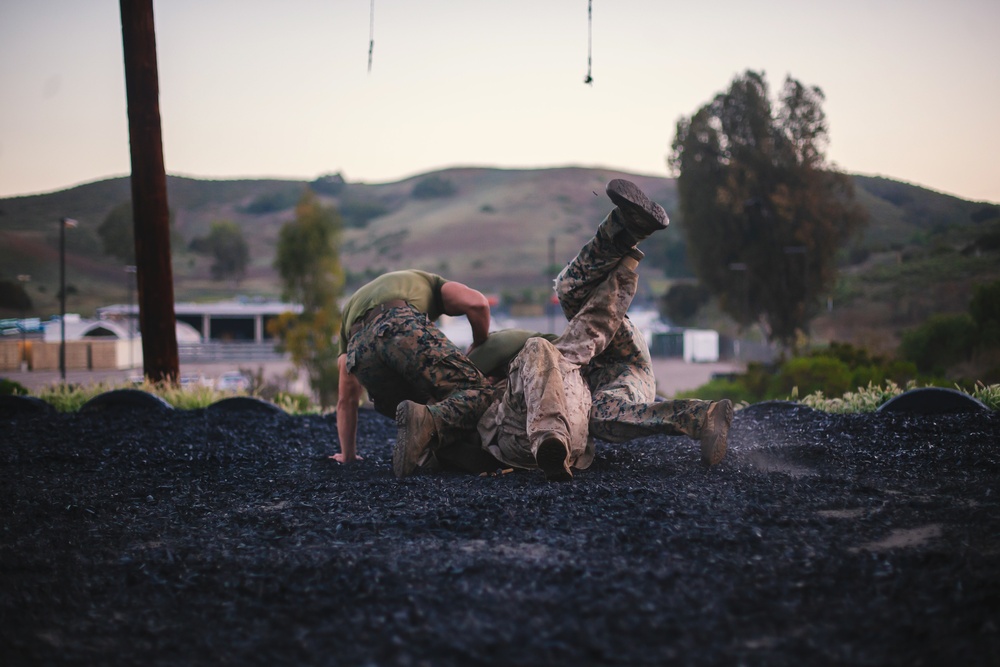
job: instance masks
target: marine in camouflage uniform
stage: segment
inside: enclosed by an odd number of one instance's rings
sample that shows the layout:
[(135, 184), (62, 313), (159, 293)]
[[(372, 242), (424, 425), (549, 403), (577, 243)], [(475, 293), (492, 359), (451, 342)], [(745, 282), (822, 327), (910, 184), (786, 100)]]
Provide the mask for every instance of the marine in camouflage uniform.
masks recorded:
[[(634, 294), (637, 280), (634, 270), (643, 256), (635, 244), (668, 225), (665, 212), (630, 182), (617, 179), (609, 182), (607, 191), (616, 207), (600, 225), (596, 235), (556, 279), (556, 289), (570, 325), (561, 337), (542, 341), (539, 334), (521, 330), (498, 331), (469, 356), (486, 375), (509, 376), (505, 394), (483, 415), (479, 428), (485, 447), (502, 462), (522, 468), (541, 467), (549, 479), (569, 479), (573, 468), (586, 468), (594, 457), (591, 435), (618, 442), (653, 434), (686, 435), (701, 440), (702, 463), (713, 465), (723, 458), (733, 409), (729, 401), (712, 402), (697, 400), (657, 401), (649, 351), (642, 336), (625, 314)], [(588, 396), (581, 396), (580, 385), (586, 388)]]
[[(608, 346), (582, 370), (591, 392), (590, 434), (613, 443), (654, 434), (685, 435), (698, 440), (706, 429), (711, 402), (693, 399), (656, 401), (655, 378), (647, 345), (641, 333), (626, 316)], [(608, 184), (608, 193), (616, 206), (601, 223), (596, 234), (555, 279), (555, 290), (566, 318), (574, 317), (609, 273), (631, 252), (637, 252), (636, 244), (655, 230), (637, 231), (635, 224), (628, 220), (630, 202), (639, 201), (641, 207), (655, 206), (632, 184), (616, 179)], [(718, 462), (720, 452), (706, 452), (703, 447), (703, 461), (710, 465)], [(669, 224), (664, 213), (662, 229)]]
[[(523, 346), (508, 366), (504, 392), (490, 407), (479, 422), (479, 433), (487, 450), (504, 464), (525, 469), (541, 468), (549, 480), (563, 480), (572, 478), (572, 469), (585, 469), (591, 464), (596, 450), (589, 432), (591, 393), (582, 372), (608, 345), (621, 325), (637, 287), (637, 258), (627, 256), (607, 273), (572, 317), (562, 335), (553, 340), (524, 332)], [(495, 339), (498, 343), (506, 334), (498, 334)], [(474, 359), (481, 358), (474, 350), (470, 355)], [(515, 342), (519, 332), (512, 332)]]
[(428, 316), (411, 305), (387, 310), (363, 325), (348, 344), (348, 368), (366, 388), (376, 411), (394, 420), (397, 407), (404, 399), (428, 405), (435, 420), (445, 429), (452, 428), (463, 432), (474, 427), (483, 405), (489, 402), (491, 394), (483, 376), (467, 359), (463, 353), (433, 323)]
[[(342, 451), (347, 441), (353, 460), (358, 391), (351, 389), (356, 382), (365, 389), (376, 410), (385, 416), (397, 419), (399, 405), (406, 401), (425, 404), (432, 434), (429, 447), (442, 461), (468, 470), (496, 469), (498, 463), (465, 436), (475, 430), (478, 420), (493, 398), (494, 388), (458, 347), (447, 338), (433, 322), (442, 314), (449, 311), (443, 292), (448, 281), (437, 275), (415, 269), (384, 274), (356, 291), (345, 307), (340, 336), (342, 401), (338, 398), (338, 432), (343, 424), (351, 423), (340, 435)], [(489, 325), (489, 308), (481, 294), (457, 283), (449, 283), (481, 298), (485, 308), (483, 337)]]
[[(555, 287), (572, 330), (576, 322), (580, 329), (570, 339), (589, 348), (586, 352), (555, 348), (528, 332), (508, 350), (495, 333), (469, 356), (487, 374), (509, 375), (504, 397), (484, 415), (479, 428), (484, 448), (506, 463), (520, 467), (541, 467), (549, 479), (569, 479), (572, 467), (585, 468), (594, 455), (588, 436), (581, 436), (577, 408), (584, 403), (573, 375), (584, 381), (592, 396), (587, 421), (590, 435), (618, 442), (652, 434), (687, 435), (701, 441), (702, 463), (713, 466), (723, 458), (733, 413), (730, 400), (712, 402), (696, 400), (657, 401), (649, 351), (641, 334), (624, 314), (635, 290), (609, 289), (631, 255), (632, 272), (642, 255), (635, 244), (669, 224), (665, 212), (632, 183), (617, 178), (609, 183), (606, 191), (616, 207), (601, 224), (596, 235), (558, 276)], [(419, 465), (432, 424), (421, 405), (405, 400), (396, 415), (400, 428), (393, 465), (407, 475)], [(620, 313), (609, 302), (623, 298)], [(588, 317), (581, 316), (592, 307), (595, 313)]]

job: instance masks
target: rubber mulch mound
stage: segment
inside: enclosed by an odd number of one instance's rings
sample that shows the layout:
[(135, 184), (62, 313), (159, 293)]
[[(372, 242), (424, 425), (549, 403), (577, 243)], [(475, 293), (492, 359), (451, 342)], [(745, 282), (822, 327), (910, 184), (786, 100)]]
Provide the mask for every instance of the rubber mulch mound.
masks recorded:
[(684, 438), (653, 437), (615, 445), (599, 442), (596, 463), (568, 483), (546, 483), (539, 472), (480, 477), (441, 473), (396, 480), (390, 471), (394, 423), (366, 410), (359, 425), (363, 463), (342, 467), (326, 457), (337, 448), (335, 418), (221, 410), (105, 410), (74, 414), (0, 413), (0, 665), (19, 665), (999, 665), (1000, 656), (1000, 414), (993, 412), (927, 416), (904, 414), (830, 415), (792, 404), (768, 403), (737, 411), (725, 461), (709, 471), (700, 468), (696, 444)]

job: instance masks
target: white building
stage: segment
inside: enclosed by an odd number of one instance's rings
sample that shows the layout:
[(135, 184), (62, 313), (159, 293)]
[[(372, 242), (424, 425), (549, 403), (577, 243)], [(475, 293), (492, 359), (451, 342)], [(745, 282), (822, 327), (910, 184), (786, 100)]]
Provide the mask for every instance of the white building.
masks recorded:
[[(176, 303), (174, 307), (175, 316), (178, 323), (185, 323), (198, 333), (202, 342), (247, 342), (262, 343), (273, 342), (273, 338), (267, 331), (268, 322), (286, 312), (302, 313), (302, 305), (254, 299), (239, 299), (209, 303)], [(138, 321), (138, 306), (117, 304), (96, 309), (100, 320), (126, 321), (131, 317), (134, 322)]]

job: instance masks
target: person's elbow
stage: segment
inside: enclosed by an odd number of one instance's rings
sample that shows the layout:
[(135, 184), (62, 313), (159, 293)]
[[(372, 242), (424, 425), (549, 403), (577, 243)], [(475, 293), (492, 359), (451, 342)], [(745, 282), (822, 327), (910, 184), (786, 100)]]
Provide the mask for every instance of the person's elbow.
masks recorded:
[(341, 385), (337, 398), (337, 411), (343, 413), (346, 411), (356, 413), (360, 405), (362, 396), (362, 388), (359, 384), (352, 382), (348, 382)]
[(480, 292), (476, 291), (469, 298), (466, 311), (466, 316), (481, 316), (490, 314), (490, 306), (488, 298)]

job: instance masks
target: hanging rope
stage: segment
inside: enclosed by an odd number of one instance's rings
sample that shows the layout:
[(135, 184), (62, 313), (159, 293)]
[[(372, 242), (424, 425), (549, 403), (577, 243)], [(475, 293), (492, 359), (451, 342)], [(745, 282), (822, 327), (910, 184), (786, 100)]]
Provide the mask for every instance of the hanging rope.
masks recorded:
[(375, 0), (371, 0), (370, 7), (370, 39), (368, 55), (368, 73), (370, 74), (372, 66), (372, 59), (374, 44), (374, 12)]
[(587, 69), (587, 74), (584, 83), (591, 86), (593, 82), (591, 66), (592, 64), (592, 0), (588, 0), (588, 56), (587, 60), (588, 64)]

